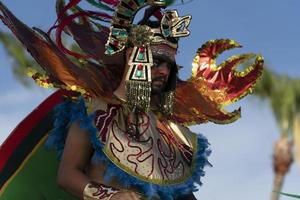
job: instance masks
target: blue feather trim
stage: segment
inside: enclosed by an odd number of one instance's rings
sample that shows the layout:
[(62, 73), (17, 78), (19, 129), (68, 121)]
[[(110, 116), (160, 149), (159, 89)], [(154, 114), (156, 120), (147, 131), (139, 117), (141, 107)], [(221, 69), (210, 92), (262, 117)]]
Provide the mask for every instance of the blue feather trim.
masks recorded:
[[(89, 116), (87, 115), (85, 103), (82, 97), (77, 101), (75, 102), (71, 100), (66, 98), (64, 102), (55, 107), (54, 112), (55, 112), (54, 117), (54, 122), (52, 131), (49, 135), (45, 145), (47, 149), (55, 150), (58, 154), (58, 158), (60, 159), (64, 148), (66, 136), (70, 126), (74, 121), (79, 120), (80, 124), (80, 128), (88, 131), (92, 135), (96, 134), (97, 130), (93, 125), (92, 127), (94, 116), (93, 114)], [(93, 146), (100, 147), (96, 150), (102, 150), (102, 144), (98, 141), (94, 141)]]
[(140, 189), (141, 193), (145, 194), (148, 198), (155, 197), (166, 200), (172, 200), (190, 193), (198, 191), (197, 185), (202, 185), (200, 178), (205, 175), (203, 168), (207, 165), (211, 166), (207, 159), (211, 152), (208, 148), (209, 144), (206, 138), (199, 134), (197, 140), (198, 147), (197, 151), (194, 171), (191, 177), (183, 183), (165, 186), (149, 183), (130, 175), (116, 166), (106, 156), (102, 151), (103, 145), (96, 136), (97, 130), (93, 125), (94, 114), (87, 116), (84, 100), (81, 97), (78, 102), (66, 101), (55, 108), (56, 113), (55, 116), (54, 128), (46, 143), (47, 148), (55, 149), (58, 153), (59, 157), (61, 156), (64, 146), (66, 134), (70, 124), (76, 120), (80, 120), (80, 127), (86, 130), (90, 133), (91, 142), (95, 150), (92, 160), (93, 163), (105, 163), (107, 166), (104, 176), (104, 181), (107, 182), (113, 177), (117, 177), (119, 183), (122, 183), (125, 188), (129, 188), (130, 186), (134, 186)]

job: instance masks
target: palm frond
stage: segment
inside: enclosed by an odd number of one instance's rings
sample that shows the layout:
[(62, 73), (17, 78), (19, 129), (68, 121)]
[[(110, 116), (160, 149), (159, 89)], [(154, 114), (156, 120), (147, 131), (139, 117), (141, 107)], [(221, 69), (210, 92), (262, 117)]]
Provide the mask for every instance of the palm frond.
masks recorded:
[(11, 68), (16, 79), (20, 82), (25, 86), (29, 87), (31, 86), (33, 82), (26, 76), (26, 71), (29, 67), (34, 69), (40, 72), (43, 72), (42, 68), (36, 63), (22, 46), (19, 42), (12, 34), (4, 32), (0, 32), (0, 44), (1, 42), (4, 48), (4, 49), (9, 56), (12, 60), (12, 68)]
[(280, 129), (281, 134), (289, 134), (291, 129), (293, 125), (293, 121), (295, 114), (300, 112), (300, 80), (291, 78), (285, 75), (279, 75), (266, 68), (264, 71), (261, 81), (257, 85), (253, 93), (260, 98), (267, 99), (270, 103), (270, 105), (278, 125)]
[(279, 194), (290, 197), (298, 199), (300, 199), (300, 195), (291, 194), (280, 192), (279, 193)]

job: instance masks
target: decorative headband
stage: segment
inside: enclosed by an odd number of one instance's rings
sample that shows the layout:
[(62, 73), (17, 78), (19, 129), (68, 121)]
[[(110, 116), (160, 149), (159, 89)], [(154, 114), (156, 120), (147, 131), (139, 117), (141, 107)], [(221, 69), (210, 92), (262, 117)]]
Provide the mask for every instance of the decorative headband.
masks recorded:
[(185, 37), (189, 35), (189, 31), (187, 29), (188, 25), (190, 24), (191, 16), (179, 17), (176, 10), (165, 11), (160, 22), (160, 27), (156, 28), (152, 28), (146, 25), (133, 25), (133, 20), (136, 13), (139, 9), (148, 5), (161, 6), (165, 5), (160, 1), (156, 1), (150, 0), (146, 1), (142, 4), (137, 5), (136, 1), (130, 0), (124, 0), (119, 3), (112, 21), (112, 24), (110, 28), (110, 32), (108, 40), (106, 44), (106, 55), (112, 55), (121, 51), (126, 47), (126, 44), (131, 44), (134, 46), (146, 46), (152, 44), (166, 44), (176, 49), (179, 36), (180, 37)]

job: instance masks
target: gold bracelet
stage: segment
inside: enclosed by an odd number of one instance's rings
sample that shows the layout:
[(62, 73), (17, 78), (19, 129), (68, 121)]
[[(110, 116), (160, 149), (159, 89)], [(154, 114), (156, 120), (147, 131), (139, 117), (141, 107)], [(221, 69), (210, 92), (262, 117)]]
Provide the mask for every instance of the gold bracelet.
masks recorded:
[(83, 192), (83, 199), (86, 200), (110, 200), (113, 195), (119, 192), (119, 190), (115, 188), (101, 184), (93, 182), (91, 182), (86, 185)]

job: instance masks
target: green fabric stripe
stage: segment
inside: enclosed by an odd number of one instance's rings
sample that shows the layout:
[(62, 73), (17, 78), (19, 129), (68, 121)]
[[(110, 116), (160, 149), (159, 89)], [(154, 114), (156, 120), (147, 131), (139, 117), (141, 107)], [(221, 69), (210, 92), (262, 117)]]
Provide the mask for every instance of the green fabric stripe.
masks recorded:
[(45, 150), (44, 146), (42, 144), (30, 158), (26, 164), (22, 169), (11, 181), (0, 196), (0, 200), (17, 200), (21, 199), (36, 200), (76, 200), (76, 199), (57, 186), (56, 181), (58, 165), (58, 161), (56, 157), (56, 153)]
[(30, 132), (14, 150), (8, 161), (6, 163), (3, 169), (0, 173), (0, 187), (4, 186), (3, 185), (12, 175), (17, 169), (32, 150), (39, 142), (52, 127), (53, 121), (52, 123), (53, 113), (49, 112), (40, 122), (36, 124), (32, 130), (30, 130)]

